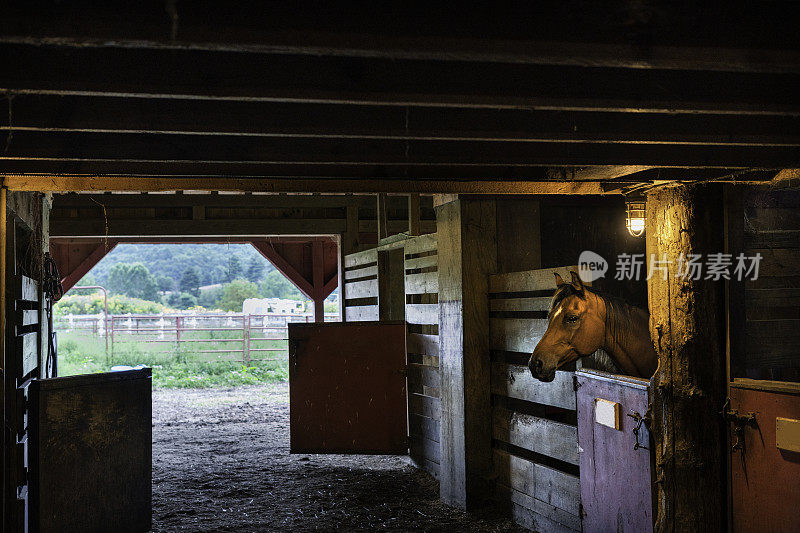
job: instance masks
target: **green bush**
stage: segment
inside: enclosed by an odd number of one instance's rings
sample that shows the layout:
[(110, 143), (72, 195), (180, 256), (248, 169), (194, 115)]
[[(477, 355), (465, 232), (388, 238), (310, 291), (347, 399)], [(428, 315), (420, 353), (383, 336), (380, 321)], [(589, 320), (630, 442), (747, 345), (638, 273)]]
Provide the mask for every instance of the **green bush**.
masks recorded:
[[(80, 294), (63, 296), (54, 306), (54, 316), (60, 316), (72, 314), (99, 314), (104, 312), (104, 299), (101, 291), (86, 295)], [(108, 298), (108, 314), (158, 314), (164, 311), (164, 306), (160, 303), (119, 295), (113, 295)]]

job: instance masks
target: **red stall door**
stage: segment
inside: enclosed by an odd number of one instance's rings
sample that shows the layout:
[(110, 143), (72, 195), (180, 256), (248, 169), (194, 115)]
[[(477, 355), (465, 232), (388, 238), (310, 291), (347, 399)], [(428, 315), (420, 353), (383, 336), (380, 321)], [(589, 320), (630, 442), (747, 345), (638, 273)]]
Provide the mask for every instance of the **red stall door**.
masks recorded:
[(404, 323), (353, 322), (355, 323), (289, 324), (290, 430), (290, 453), (331, 453), (406, 454), (408, 450), (408, 431), (406, 401), (406, 356)]
[(800, 385), (792, 383), (775, 384), (779, 390), (758, 390), (758, 382), (750, 383), (745, 380), (737, 380), (731, 384), (730, 395), (730, 424), (732, 450), (730, 454), (732, 532), (766, 531), (775, 532), (800, 532)]

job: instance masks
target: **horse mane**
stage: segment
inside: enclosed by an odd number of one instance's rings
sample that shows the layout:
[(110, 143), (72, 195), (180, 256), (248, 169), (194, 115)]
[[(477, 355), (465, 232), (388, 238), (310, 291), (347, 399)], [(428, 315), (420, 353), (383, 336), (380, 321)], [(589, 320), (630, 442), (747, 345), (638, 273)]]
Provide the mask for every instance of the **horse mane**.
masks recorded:
[[(548, 312), (548, 319), (551, 319), (553, 314), (563, 300), (573, 295), (585, 300), (585, 290), (594, 294), (604, 301), (606, 308), (606, 321), (611, 335), (617, 337), (627, 331), (633, 331), (638, 327), (634, 315), (635, 311), (644, 311), (626, 302), (622, 298), (584, 287), (583, 290), (579, 290), (569, 283), (564, 283), (558, 287), (552, 298)], [(609, 354), (601, 349), (588, 357), (594, 364), (589, 367), (614, 373), (620, 373), (620, 369)]]

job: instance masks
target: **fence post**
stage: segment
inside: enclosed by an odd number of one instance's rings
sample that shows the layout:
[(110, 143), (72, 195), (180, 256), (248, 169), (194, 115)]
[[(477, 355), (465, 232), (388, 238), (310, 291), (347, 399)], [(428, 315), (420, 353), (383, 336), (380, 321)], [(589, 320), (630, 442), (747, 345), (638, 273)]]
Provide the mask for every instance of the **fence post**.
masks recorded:
[(180, 316), (176, 316), (176, 356), (179, 356), (180, 350), (180, 345), (181, 339), (180, 341), (181, 334), (180, 336), (181, 330), (181, 318)]
[(242, 341), (243, 343), (242, 347), (243, 353), (243, 364), (249, 367), (249, 348), (250, 326), (250, 321), (251, 315), (246, 315), (242, 314), (243, 324), (243, 337)]
[[(114, 348), (114, 318), (115, 318), (112, 314), (111, 321), (110, 331), (111, 339), (111, 352), (112, 358), (113, 360)], [(108, 337), (108, 332), (106, 332), (106, 333)]]

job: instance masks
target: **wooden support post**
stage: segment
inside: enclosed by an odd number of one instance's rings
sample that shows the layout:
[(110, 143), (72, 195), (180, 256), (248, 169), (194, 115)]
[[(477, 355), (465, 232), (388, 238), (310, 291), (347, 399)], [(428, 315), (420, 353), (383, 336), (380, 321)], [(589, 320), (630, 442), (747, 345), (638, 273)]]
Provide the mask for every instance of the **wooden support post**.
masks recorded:
[(384, 192), (377, 195), (377, 208), (376, 212), (377, 216), (377, 225), (378, 241), (387, 237), (388, 237), (388, 224), (387, 201), (387, 196)]
[(649, 258), (672, 260), (666, 278), (657, 271), (647, 283), (651, 315), (651, 335), (659, 357), (659, 367), (651, 381), (651, 427), (655, 445), (656, 477), (656, 532), (724, 530), (726, 517), (725, 508), (725, 429), (720, 412), (723, 407), (725, 391), (724, 281), (695, 280), (678, 275), (678, 256), (701, 253), (704, 262), (709, 254), (723, 252), (722, 190), (715, 186), (693, 186), (679, 185), (653, 191), (647, 195), (647, 252)]
[(416, 236), (420, 235), (420, 197), (419, 193), (411, 193), (408, 198), (409, 236)]
[(490, 390), (488, 275), (497, 270), (496, 225), (496, 206), (494, 201), (485, 200), (457, 199), (437, 207), (439, 295), (439, 321), (441, 393), (441, 421), (440, 496), (445, 503), (462, 508), (476, 507), (483, 502), (491, 491), (492, 449), (492, 424)]
[(312, 244), (312, 268), (313, 290), (314, 314), (315, 322), (319, 323), (324, 322), (324, 300), (326, 295), (324, 293), (324, 255), (323, 242), (319, 239), (315, 239)]
[(404, 273), (404, 250), (400, 248), (392, 250), (378, 252), (378, 298), (379, 320), (384, 321), (405, 319), (405, 296)]
[(342, 243), (343, 253), (348, 254), (357, 251), (359, 247), (359, 216), (358, 205), (354, 202), (346, 205), (346, 229)]

